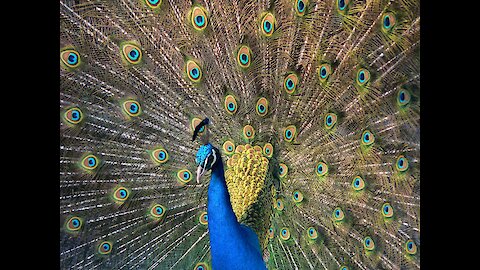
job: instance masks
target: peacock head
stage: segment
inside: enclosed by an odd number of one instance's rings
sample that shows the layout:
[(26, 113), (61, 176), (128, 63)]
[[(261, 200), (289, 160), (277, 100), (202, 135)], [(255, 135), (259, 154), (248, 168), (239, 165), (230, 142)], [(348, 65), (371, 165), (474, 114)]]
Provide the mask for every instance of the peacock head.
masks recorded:
[(222, 162), (220, 157), (220, 153), (218, 149), (214, 147), (209, 143), (202, 145), (197, 152), (196, 156), (197, 172), (197, 177), (196, 179), (198, 184), (200, 182), (200, 178), (202, 177), (204, 173), (213, 168), (218, 164)]

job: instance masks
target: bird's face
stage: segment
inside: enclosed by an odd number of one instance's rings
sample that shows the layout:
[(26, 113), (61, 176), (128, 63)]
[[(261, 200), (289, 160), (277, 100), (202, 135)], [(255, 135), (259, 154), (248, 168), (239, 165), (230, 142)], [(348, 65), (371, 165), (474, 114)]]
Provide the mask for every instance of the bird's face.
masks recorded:
[(199, 183), (201, 178), (204, 174), (206, 172), (214, 167), (220, 159), (220, 155), (219, 150), (215, 148), (209, 143), (206, 144), (202, 145), (197, 152), (196, 157), (197, 170), (197, 174), (196, 179), (198, 184)]

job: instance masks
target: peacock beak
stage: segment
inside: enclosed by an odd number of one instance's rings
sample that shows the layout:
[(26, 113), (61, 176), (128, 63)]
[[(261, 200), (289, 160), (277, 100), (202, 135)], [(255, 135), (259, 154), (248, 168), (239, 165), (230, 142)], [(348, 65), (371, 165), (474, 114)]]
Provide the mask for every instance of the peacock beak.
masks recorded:
[(203, 175), (205, 171), (203, 167), (202, 166), (198, 166), (197, 169), (197, 171), (196, 180), (199, 185), (200, 181), (200, 180)]

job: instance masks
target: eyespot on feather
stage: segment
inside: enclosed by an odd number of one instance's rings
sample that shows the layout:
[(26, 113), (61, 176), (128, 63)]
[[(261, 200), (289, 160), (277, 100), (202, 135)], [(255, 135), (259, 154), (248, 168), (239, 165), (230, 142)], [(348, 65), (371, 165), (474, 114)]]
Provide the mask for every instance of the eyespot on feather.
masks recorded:
[(200, 67), (196, 62), (192, 60), (188, 60), (186, 63), (186, 67), (185, 71), (189, 80), (195, 83), (199, 83), (202, 78), (202, 71)]
[(252, 58), (251, 60), (252, 54), (252, 53), (249, 47), (245, 45), (242, 45), (239, 49), (237, 53), (237, 61), (241, 68), (248, 68), (251, 64)]
[(266, 98), (262, 97), (258, 99), (256, 106), (256, 112), (259, 116), (263, 116), (267, 115), (268, 111), (268, 100)]
[(199, 6), (194, 6), (191, 11), (190, 21), (195, 30), (200, 31), (202, 31), (207, 27), (208, 23), (208, 18), (206, 10), (203, 7)]
[(299, 77), (294, 73), (289, 73), (284, 79), (284, 81), (283, 86), (286, 92), (291, 95), (295, 93), (299, 81)]

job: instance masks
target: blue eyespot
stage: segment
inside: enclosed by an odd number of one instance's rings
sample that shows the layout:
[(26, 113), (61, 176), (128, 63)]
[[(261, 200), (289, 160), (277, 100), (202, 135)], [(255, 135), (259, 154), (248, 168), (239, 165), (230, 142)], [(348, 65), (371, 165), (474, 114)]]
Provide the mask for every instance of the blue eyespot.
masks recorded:
[(323, 77), (323, 79), (327, 77), (327, 70), (323, 65), (320, 70), (320, 75), (322, 79)]
[(287, 79), (286, 84), (286, 86), (288, 90), (292, 90), (294, 87), (294, 83), (292, 79)]
[(240, 60), (242, 64), (246, 65), (248, 62), (248, 55), (244, 53), (243, 52), (240, 56)]
[(71, 114), (72, 118), (72, 120), (77, 121), (80, 119), (80, 112), (77, 110), (73, 110)]
[(98, 250), (97, 250), (99, 254), (103, 255), (107, 255), (107, 254), (111, 253), (112, 249), (112, 245), (111, 242), (105, 241), (98, 245)]
[(205, 24), (205, 20), (203, 16), (199, 15), (195, 17), (195, 22), (197, 26), (201, 27)]
[(402, 172), (407, 170), (409, 166), (408, 161), (402, 154), (401, 156), (399, 156), (397, 160), (396, 165), (397, 170)]
[(302, 13), (305, 9), (305, 3), (301, 0), (299, 0), (297, 3), (297, 8), (300, 13)]
[(80, 225), (80, 221), (77, 219), (73, 219), (72, 221), (72, 225), (76, 228)]
[(331, 125), (333, 120), (332, 121), (332, 116), (328, 115), (330, 116), (327, 116), (327, 120), (326, 121), (328, 126), (330, 126)]
[(67, 59), (68, 64), (73, 65), (77, 64), (78, 60), (78, 56), (75, 54), (76, 53), (70, 52)]
[(286, 235), (287, 232), (284, 228), (281, 233), (283, 234), (281, 235)]
[(136, 49), (132, 49), (129, 53), (128, 55), (130, 59), (130, 60), (135, 61), (139, 58), (140, 54), (138, 50)]
[(367, 145), (367, 146), (373, 144), (373, 143), (375, 139), (374, 135), (369, 131), (367, 130), (365, 130), (362, 135), (362, 144)]
[(156, 207), (156, 209), (155, 209), (157, 214), (159, 214), (159, 215), (163, 213), (163, 209), (160, 207)]
[(96, 162), (95, 158), (91, 157), (89, 158), (88, 159), (88, 165), (91, 167), (95, 166)]
[(364, 71), (361, 71), (359, 74), (359, 80), (362, 84), (365, 80), (365, 75)]
[(324, 172), (323, 171), (323, 165), (321, 164), (320, 163), (317, 167), (317, 171), (320, 173)]
[(384, 17), (384, 24), (385, 28), (388, 28), (386, 29), (390, 28), (391, 24), (390, 23), (390, 18), (388, 15)]
[(270, 21), (266, 20), (263, 25), (265, 32), (269, 33), (272, 29), (272, 25)]
[(192, 78), (197, 79), (199, 77), (200, 73), (198, 69), (199, 68), (194, 68), (190, 70), (190, 74)]
[(279, 171), (281, 175), (283, 172), (283, 167), (279, 167)]
[(120, 196), (121, 198), (125, 198), (127, 196), (127, 192), (126, 191), (122, 189), (122, 190), (119, 191)]
[(258, 107), (260, 113), (264, 113), (265, 111), (265, 106), (262, 104), (261, 103)]
[(129, 108), (130, 113), (135, 114), (137, 113), (139, 108), (138, 105), (134, 104), (136, 103), (131, 103), (130, 107)]
[(338, 6), (340, 10), (344, 10), (346, 6), (345, 0), (338, 0)]
[(184, 180), (186, 180), (190, 178), (190, 174), (188, 172), (184, 172), (183, 175)]
[(291, 139), (292, 135), (292, 132), (289, 130), (287, 130), (285, 134), (287, 139)]

